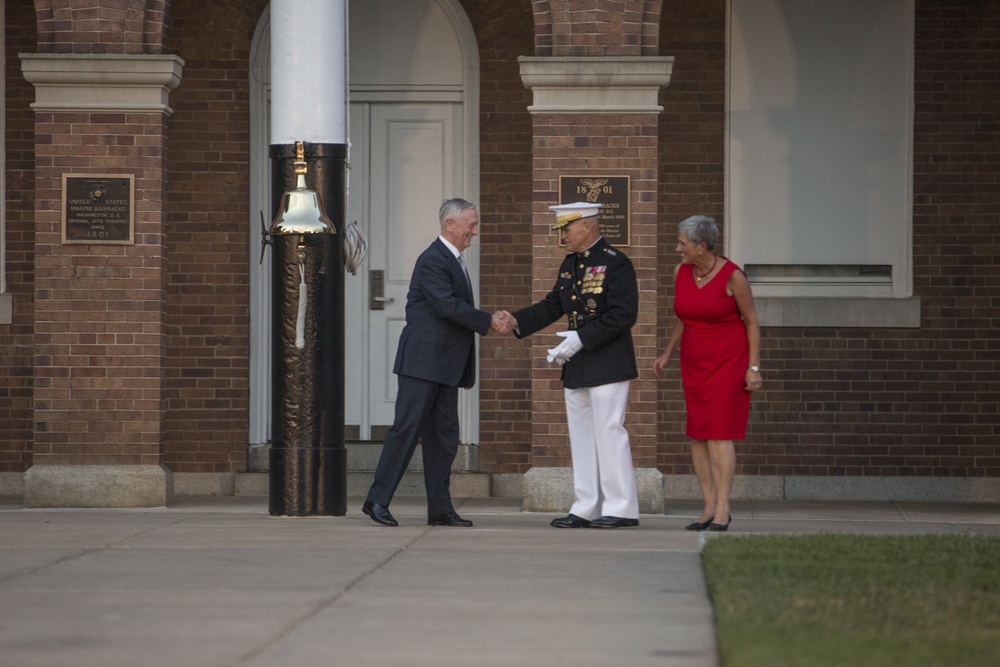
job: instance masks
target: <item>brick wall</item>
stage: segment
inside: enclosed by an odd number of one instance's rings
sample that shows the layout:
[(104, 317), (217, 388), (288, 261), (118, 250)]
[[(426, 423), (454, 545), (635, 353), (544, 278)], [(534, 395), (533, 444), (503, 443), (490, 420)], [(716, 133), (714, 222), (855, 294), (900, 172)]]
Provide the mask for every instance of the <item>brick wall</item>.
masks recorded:
[[(998, 17), (994, 3), (917, 0), (914, 143), (914, 290), (924, 306), (921, 329), (764, 329), (762, 342), (766, 389), (755, 396), (747, 440), (738, 444), (739, 474), (998, 476), (1000, 472), (1000, 289), (998, 204), (1000, 168)], [(165, 463), (180, 472), (241, 470), (246, 466), (248, 246), (255, 229), (248, 206), (247, 65), (250, 41), (265, 0), (214, 2), (174, 0), (167, 49), (187, 60), (181, 86), (170, 95), (175, 114), (166, 121), (171, 171), (166, 183)], [(549, 2), (462, 0), (479, 39), (481, 66), (481, 305), (487, 309), (522, 306), (551, 285), (552, 271), (532, 268), (532, 215), (542, 216), (553, 189), (532, 183), (532, 120), (526, 110), (531, 94), (521, 84), (516, 58), (520, 55), (552, 55), (552, 19), (546, 13), (537, 22), (530, 9)], [(657, 314), (654, 350), (668, 335), (675, 222), (696, 211), (713, 215), (723, 224), (725, 0), (678, 0), (663, 4), (658, 53), (676, 57), (672, 82), (661, 94), (656, 254), (641, 258), (640, 277)], [(17, 53), (35, 51), (35, 8), (29, 0), (6, 1), (7, 168), (7, 284), (14, 298), (14, 324), (0, 327), (0, 472), (20, 472), (31, 464), (35, 255), (34, 92), (21, 75)], [(556, 371), (537, 371), (543, 394), (531, 391), (531, 366), (542, 363), (535, 345), (488, 336), (481, 345), (481, 462), (494, 472), (524, 472), (531, 464), (532, 414), (552, 414), (552, 429), (564, 428), (564, 411)], [(656, 438), (656, 465), (667, 474), (690, 474), (679, 380), (673, 377), (648, 390), (657, 400), (656, 424), (635, 424), (645, 437)], [(553, 435), (550, 463), (568, 464), (564, 434)], [(54, 281), (47, 258), (61, 252), (49, 239), (36, 263)], [(57, 352), (58, 332), (39, 330), (41, 349)], [(57, 169), (52, 163), (42, 189), (52, 195)], [(90, 266), (84, 254), (69, 249), (74, 267)], [(45, 211), (50, 236), (57, 210)], [(127, 301), (121, 293), (93, 301)], [(641, 387), (632, 399), (647, 400)]]
[[(658, 321), (659, 347), (662, 352), (673, 326), (673, 269), (678, 262), (676, 224), (690, 215), (698, 213), (714, 216), (725, 234), (723, 214), (725, 103), (725, 67), (726, 3), (722, 0), (683, 0), (664, 4), (660, 33), (660, 55), (675, 57), (670, 84), (660, 94), (660, 102), (664, 109), (659, 119), (660, 136), (659, 197), (661, 232), (659, 239), (659, 256), (657, 312), (662, 314)], [(659, 430), (658, 467), (666, 474), (691, 474), (689, 449), (684, 435), (685, 409), (679, 374), (675, 366), (658, 383), (658, 420)], [(753, 417), (759, 407), (758, 399), (754, 405)], [(751, 427), (751, 436), (757, 432)]]
[[(164, 117), (158, 113), (100, 113), (43, 111), (35, 113), (35, 252), (34, 463), (160, 464), (163, 426), (163, 390), (165, 271), (163, 244)], [(61, 243), (62, 175), (75, 173), (134, 174), (134, 245), (77, 245)]]
[(31, 464), (32, 414), (34, 263), (34, 113), (29, 106), (34, 100), (34, 89), (22, 76), (18, 53), (35, 51), (35, 9), (29, 0), (6, 1), (5, 79), (6, 97), (5, 175), (6, 199), (5, 203), (6, 285), (13, 302), (13, 322), (9, 325), (0, 324), (0, 472), (24, 472)]
[[(606, 115), (602, 114), (539, 114), (534, 116), (534, 193), (535, 199), (533, 300), (538, 301), (553, 288), (559, 266), (567, 254), (552, 229), (553, 217), (547, 207), (559, 202), (559, 176), (575, 173), (630, 175), (630, 244), (621, 248), (630, 258), (636, 269), (639, 291), (639, 317), (632, 331), (640, 375), (630, 386), (628, 424), (633, 458), (637, 467), (654, 467), (656, 460), (656, 393), (649, 371), (656, 349), (656, 260), (658, 229), (655, 203), (656, 179), (657, 116), (650, 114)], [(542, 466), (570, 466), (570, 460), (563, 389), (559, 369), (545, 361), (546, 349), (553, 346), (554, 332), (565, 330), (565, 319), (532, 337), (532, 384), (535, 409), (533, 424), (533, 463)]]
[[(532, 53), (532, 18), (529, 0), (499, 3), (488, 0), (465, 0), (463, 4), (472, 22), (480, 48), (480, 159), (481, 189), (479, 206), (481, 219), (480, 248), (480, 307), (490, 312), (502, 308), (513, 310), (531, 302), (531, 222), (532, 200), (531, 157), (532, 122), (526, 110), (532, 95), (521, 83), (517, 57)], [(531, 465), (531, 415), (530, 344), (491, 334), (480, 339), (480, 465), (483, 470), (505, 473), (525, 473)]]
[[(914, 293), (922, 299), (922, 322), (919, 330), (764, 328), (762, 344), (765, 390), (755, 394), (747, 440), (737, 445), (738, 475), (997, 476), (1000, 472), (1000, 384), (1000, 298), (998, 200), (1000, 196), (1000, 132), (995, 113), (1000, 95), (995, 83), (1000, 71), (1000, 16), (990, 2), (960, 3), (917, 1), (916, 11), (914, 159)], [(722, 165), (724, 106), (725, 2), (667, 2), (661, 32), (662, 54), (677, 56), (673, 81), (663, 95), (661, 197), (664, 224), (672, 225), (691, 213), (708, 213), (722, 222)], [(683, 399), (676, 379), (661, 386), (661, 470), (669, 474), (691, 473), (683, 428)], [(672, 296), (666, 271), (661, 273), (664, 308)], [(662, 256), (673, 255), (668, 236), (661, 245)], [(664, 321), (660, 335), (667, 336), (669, 323)]]
[[(877, 394), (866, 399), (875, 427), (870, 443), (878, 449), (864, 468), (866, 475), (1000, 476), (1000, 217), (1000, 121), (995, 113), (1000, 106), (1000, 13), (996, 3), (985, 1), (964, 3), (916, 1), (914, 160), (914, 291), (922, 297), (923, 311), (919, 341), (902, 335), (873, 344), (873, 363), (886, 359), (887, 396)], [(880, 431), (886, 398), (894, 401), (888, 434)], [(892, 436), (893, 429), (906, 434), (905, 440)]]
[[(550, 231), (551, 215), (546, 206), (558, 202), (558, 175), (570, 172), (590, 171), (630, 175), (632, 192), (631, 246), (625, 249), (636, 264), (642, 302), (655, 303), (656, 206), (656, 117), (628, 115), (626, 123), (621, 116), (528, 116), (526, 109), (532, 99), (521, 83), (515, 56), (632, 56), (655, 53), (657, 24), (646, 3), (599, 1), (568, 2), (553, 9), (549, 3), (538, 2), (520, 4), (517, 16), (522, 26), (533, 20), (534, 50), (524, 43), (501, 72), (507, 77), (504, 90), (517, 90), (517, 95), (503, 101), (509, 110), (502, 119), (508, 127), (518, 126), (520, 158), (516, 164), (532, 168), (535, 181), (500, 182), (507, 198), (520, 196), (525, 206), (519, 210), (523, 221), (515, 241), (525, 245), (513, 265), (504, 264), (502, 256), (491, 255), (490, 241), (484, 239), (483, 267), (495, 256), (496, 281), (515, 289), (509, 291), (517, 300), (500, 304), (514, 309), (535, 301), (551, 289), (558, 266), (565, 254)], [(527, 341), (489, 341), (483, 344), (483, 372), (502, 358), (498, 373), (484, 376), (481, 399), (481, 462), (495, 472), (524, 472), (531, 465), (570, 466), (563, 394), (559, 370), (543, 360), (555, 327)], [(636, 463), (643, 467), (655, 466), (655, 389), (649, 379), (641, 379), (633, 383), (629, 424)], [(511, 150), (507, 146), (486, 142), (486, 130), (503, 131), (487, 109), (496, 101), (483, 86), (483, 188), (485, 205), (486, 193), (497, 186), (486, 167)], [(638, 325), (633, 332), (641, 365), (655, 357), (655, 307), (642, 308)], [(464, 3), (475, 25), (481, 6)], [(495, 441), (498, 448), (513, 450), (514, 456), (493, 455)], [(513, 35), (512, 21), (508, 21), (504, 31)], [(484, 298), (488, 276), (483, 268)], [(531, 450), (523, 447), (530, 435)], [(482, 72), (492, 71), (484, 62)], [(516, 195), (511, 186), (522, 188)]]
[(267, 2), (204, 2), (197, 0), (174, 0), (168, 50), (185, 59), (184, 79), (170, 99), (174, 112), (169, 121), (169, 140), (173, 167), (168, 187), (168, 300), (166, 318), (168, 335), (166, 464), (176, 472), (225, 472), (246, 470), (249, 388), (249, 269), (251, 232), (257, 239), (259, 224), (249, 210), (249, 56), (253, 32)]

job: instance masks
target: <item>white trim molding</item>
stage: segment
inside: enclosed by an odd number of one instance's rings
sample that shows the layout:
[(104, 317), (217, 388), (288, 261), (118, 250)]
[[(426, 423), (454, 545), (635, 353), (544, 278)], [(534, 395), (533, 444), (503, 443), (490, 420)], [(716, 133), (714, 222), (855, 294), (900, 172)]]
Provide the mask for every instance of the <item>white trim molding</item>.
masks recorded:
[(518, 57), (523, 85), (533, 92), (533, 104), (527, 108), (531, 114), (558, 113), (591, 114), (618, 113), (660, 113), (664, 108), (658, 104), (659, 90), (669, 84), (674, 60), (672, 56), (656, 57)]
[(26, 53), (20, 55), (24, 77), (35, 86), (35, 101), (30, 107), (37, 111), (109, 111), (162, 112), (170, 116), (172, 110), (168, 105), (169, 92), (179, 86), (184, 60), (174, 55), (93, 55)]

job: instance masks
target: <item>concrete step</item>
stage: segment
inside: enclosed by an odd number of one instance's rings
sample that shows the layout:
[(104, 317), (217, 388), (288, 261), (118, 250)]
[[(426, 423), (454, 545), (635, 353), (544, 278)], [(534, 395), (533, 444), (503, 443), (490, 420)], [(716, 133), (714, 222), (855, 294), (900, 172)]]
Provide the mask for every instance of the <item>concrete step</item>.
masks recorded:
[[(382, 442), (359, 441), (346, 443), (348, 472), (370, 471), (374, 473), (383, 447)], [(478, 472), (479, 466), (478, 458), (479, 448), (474, 445), (460, 444), (453, 467), (454, 472)], [(422, 472), (423, 468), (422, 457), (422, 447), (418, 444), (411, 460), (408, 471)]]
[[(491, 496), (491, 474), (478, 471), (478, 446), (460, 443), (453, 468), (451, 483), (451, 492), (454, 497), (483, 498)], [(347, 496), (365, 496), (371, 483), (383, 446), (381, 441), (350, 441), (345, 443), (347, 451)], [(267, 496), (268, 490), (269, 446), (251, 446), (249, 464), (250, 472), (237, 474), (233, 482), (235, 486), (231, 492), (240, 495)], [(395, 495), (406, 497), (425, 497), (421, 446), (418, 445)], [(226, 489), (214, 490), (216, 482), (205, 476), (175, 475), (175, 493), (179, 495), (227, 495)], [(207, 489), (203, 486), (207, 483), (212, 488)], [(220, 479), (221, 484), (226, 484), (225, 479)]]
[[(174, 474), (174, 493), (178, 496), (226, 495), (267, 496), (269, 489), (269, 476), (267, 472), (249, 472), (234, 474)], [(487, 473), (475, 473), (453, 472), (451, 480), (451, 495), (456, 498), (491, 498), (491, 475)], [(422, 471), (408, 470), (396, 491), (396, 496), (426, 498)], [(372, 482), (373, 472), (347, 472), (347, 496), (352, 497), (365, 497)]]
[[(349, 472), (375, 472), (383, 445), (382, 441), (349, 441), (345, 443), (347, 451), (347, 464)], [(454, 472), (478, 472), (479, 468), (478, 454), (480, 449), (476, 445), (460, 444), (453, 467)], [(248, 467), (249, 471), (269, 471), (269, 445), (252, 445), (249, 452)], [(422, 447), (418, 443), (407, 472), (422, 472)]]

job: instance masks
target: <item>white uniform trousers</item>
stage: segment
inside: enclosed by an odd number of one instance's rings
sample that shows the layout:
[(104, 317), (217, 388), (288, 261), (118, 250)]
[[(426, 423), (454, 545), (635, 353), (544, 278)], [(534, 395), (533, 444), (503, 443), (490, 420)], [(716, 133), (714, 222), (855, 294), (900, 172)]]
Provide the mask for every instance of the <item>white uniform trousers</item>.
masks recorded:
[(624, 426), (630, 382), (625, 381), (595, 387), (576, 389), (564, 389), (573, 467), (575, 502), (569, 512), (584, 519), (593, 520), (602, 516), (638, 519), (638, 502), (628, 433)]

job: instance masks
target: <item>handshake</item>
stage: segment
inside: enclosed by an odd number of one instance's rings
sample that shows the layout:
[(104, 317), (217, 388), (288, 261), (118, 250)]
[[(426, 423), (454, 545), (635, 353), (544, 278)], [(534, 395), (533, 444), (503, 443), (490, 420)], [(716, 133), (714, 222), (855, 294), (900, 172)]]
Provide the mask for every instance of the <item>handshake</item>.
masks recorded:
[(500, 334), (508, 334), (513, 332), (518, 326), (517, 320), (507, 310), (499, 310), (493, 314), (492, 318), (491, 329)]
[[(584, 347), (576, 330), (564, 331), (556, 334), (563, 338), (562, 342), (554, 348), (547, 350), (547, 361), (550, 363), (554, 362), (561, 366), (565, 364), (569, 359)], [(499, 310), (492, 315), (491, 329), (500, 334), (508, 334), (513, 332), (518, 326), (517, 320), (507, 310)]]

